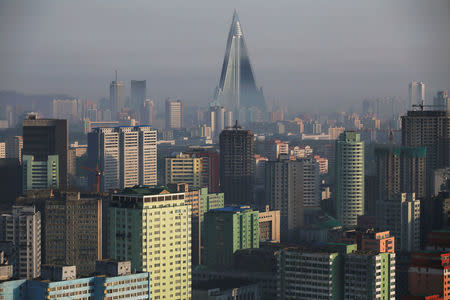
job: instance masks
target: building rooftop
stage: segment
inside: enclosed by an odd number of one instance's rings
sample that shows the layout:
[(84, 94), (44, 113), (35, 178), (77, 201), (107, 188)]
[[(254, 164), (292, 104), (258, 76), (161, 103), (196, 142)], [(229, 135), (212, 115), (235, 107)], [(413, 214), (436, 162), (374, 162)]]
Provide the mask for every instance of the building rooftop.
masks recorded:
[(216, 212), (225, 212), (234, 213), (247, 211), (252, 209), (248, 206), (228, 206), (221, 208), (212, 209), (209, 211)]
[(136, 185), (136, 186), (118, 191), (116, 194), (123, 195), (142, 195), (140, 196), (157, 195), (162, 194), (177, 193), (177, 191), (170, 188), (166, 186), (154, 186), (156, 187), (142, 186)]
[(225, 279), (215, 280), (202, 281), (195, 283), (193, 283), (192, 287), (193, 291), (194, 289), (199, 290), (207, 290), (220, 288), (218, 289), (222, 290), (227, 290), (242, 287), (252, 285), (257, 283), (250, 281), (241, 279), (227, 278), (223, 278)]

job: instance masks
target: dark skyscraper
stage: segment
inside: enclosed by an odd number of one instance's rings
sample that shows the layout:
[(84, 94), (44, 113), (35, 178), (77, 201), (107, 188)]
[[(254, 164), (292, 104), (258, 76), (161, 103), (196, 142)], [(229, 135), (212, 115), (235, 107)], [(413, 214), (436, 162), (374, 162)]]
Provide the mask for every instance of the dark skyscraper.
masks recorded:
[(228, 111), (233, 111), (234, 117), (241, 122), (250, 121), (258, 121), (263, 119), (266, 111), (266, 105), (262, 90), (256, 86), (254, 75), (247, 50), (243, 34), (238, 16), (235, 11), (227, 40), (226, 50), (221, 73), (219, 84), (216, 90), (215, 99), (222, 105), (226, 107)]
[(225, 196), (225, 204), (251, 204), (253, 197), (254, 154), (254, 144), (252, 131), (244, 130), (236, 124), (234, 127), (223, 130), (220, 136), (220, 169), (221, 189)]
[(146, 99), (146, 80), (131, 80), (131, 108), (137, 113), (139, 112), (142, 106), (143, 106)]
[(428, 180), (427, 184), (428, 192), (431, 187), (431, 180), (434, 170), (446, 167), (450, 165), (450, 115), (448, 115), (446, 111), (426, 111), (420, 110), (418, 111), (408, 111), (407, 115), (402, 117), (402, 145), (412, 147), (426, 147), (427, 162), (426, 163)]
[(53, 119), (40, 119), (35, 115), (29, 115), (23, 122), (23, 146), (22, 155), (33, 155), (35, 161), (47, 161), (49, 155), (58, 155), (59, 174), (60, 178), (59, 180), (60, 186), (63, 189), (67, 187), (67, 162), (68, 140), (68, 124), (67, 120)]

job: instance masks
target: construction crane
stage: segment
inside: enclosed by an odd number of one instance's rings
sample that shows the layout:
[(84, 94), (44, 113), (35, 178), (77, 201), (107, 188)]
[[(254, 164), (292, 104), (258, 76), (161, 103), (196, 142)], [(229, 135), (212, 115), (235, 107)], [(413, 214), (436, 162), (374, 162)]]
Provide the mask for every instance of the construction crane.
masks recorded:
[(81, 168), (91, 172), (96, 173), (96, 182), (92, 185), (95, 186), (95, 190), (98, 194), (100, 191), (100, 184), (101, 176), (105, 175), (104, 174), (104, 172), (99, 170), (98, 163), (97, 161), (96, 169), (94, 171), (94, 169), (83, 166), (81, 166)]
[(427, 104), (429, 105), (424, 104), (424, 101), (423, 98), (420, 104), (414, 104), (412, 105), (413, 109), (418, 108), (419, 108), (420, 111), (424, 111), (424, 108), (427, 107), (439, 107), (443, 108), (442, 107), (441, 105), (435, 105)]

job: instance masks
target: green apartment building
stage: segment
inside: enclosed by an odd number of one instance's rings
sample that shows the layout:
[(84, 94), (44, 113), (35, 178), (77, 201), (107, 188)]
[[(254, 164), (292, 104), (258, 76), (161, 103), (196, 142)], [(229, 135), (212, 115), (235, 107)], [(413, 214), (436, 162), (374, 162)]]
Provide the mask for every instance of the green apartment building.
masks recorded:
[(374, 250), (366, 250), (364, 251), (356, 251), (347, 255), (345, 259), (344, 292), (344, 299), (369, 299), (392, 300), (396, 299), (395, 288), (395, 253), (379, 253)]
[(126, 189), (112, 196), (111, 204), (108, 211), (109, 226), (108, 230), (109, 244), (109, 258), (117, 260), (130, 260), (132, 269), (144, 272), (150, 272), (150, 281), (151, 299), (176, 299), (183, 300), (191, 298), (191, 205), (185, 203), (185, 192), (173, 192), (165, 187), (150, 188), (146, 187), (135, 187)]
[(225, 269), (231, 267), (233, 263), (233, 255), (238, 249), (259, 248), (259, 212), (251, 210), (248, 206), (230, 206), (228, 207), (213, 209), (206, 212), (204, 216), (205, 238), (205, 249), (206, 265), (211, 268), (218, 269)]
[(360, 139), (360, 134), (350, 131), (346, 131), (341, 134), (336, 142), (336, 204), (338, 221), (345, 227), (353, 227), (357, 225), (357, 217), (364, 214), (364, 143)]
[(43, 190), (51, 188), (55, 189), (59, 188), (59, 162), (58, 155), (48, 155), (48, 159), (41, 161), (35, 160), (35, 157), (32, 155), (23, 155), (22, 159), (23, 189), (24, 195), (29, 190)]
[(345, 256), (353, 251), (357, 251), (357, 245), (353, 244), (349, 245), (340, 243), (330, 243), (320, 248), (309, 248), (291, 247), (280, 250), (277, 254), (277, 265), (278, 269), (277, 276), (277, 299), (287, 300), (292, 299), (321, 299), (342, 300), (344, 296), (344, 266)]

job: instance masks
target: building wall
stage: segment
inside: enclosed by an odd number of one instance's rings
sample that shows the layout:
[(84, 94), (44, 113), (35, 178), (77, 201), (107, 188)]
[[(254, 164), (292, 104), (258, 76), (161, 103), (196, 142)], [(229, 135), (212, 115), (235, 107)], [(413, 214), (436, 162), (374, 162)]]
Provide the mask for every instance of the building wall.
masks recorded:
[(122, 195), (118, 194), (113, 196), (113, 203), (109, 209), (110, 226), (109, 231), (109, 257), (118, 260), (131, 260), (132, 269), (151, 273), (150, 280), (151, 281), (152, 299), (190, 299), (191, 293), (191, 207), (185, 204), (184, 193), (175, 193), (173, 194), (163, 194), (151, 196), (133, 195)]
[(209, 210), (204, 216), (206, 233), (205, 237), (206, 259), (205, 263), (211, 268), (222, 269), (226, 269), (232, 267), (233, 263), (233, 255), (237, 250), (253, 248), (259, 248), (259, 229), (258, 212), (248, 208), (238, 209), (235, 210), (231, 208), (226, 207), (222, 209)]
[(58, 155), (49, 155), (47, 161), (36, 161), (34, 156), (30, 155), (23, 155), (22, 167), (23, 173), (23, 187), (22, 189), (24, 194), (29, 190), (38, 190), (43, 189), (56, 188), (56, 189), (60, 187), (59, 176), (59, 159)]
[(45, 260), (47, 264), (71, 265), (75, 265), (77, 269), (77, 273), (85, 276), (90, 274), (95, 271), (95, 261), (102, 259), (102, 199), (98, 197), (81, 197), (79, 192), (67, 192), (62, 198), (49, 200), (45, 204), (45, 226), (46, 236), (45, 243), (46, 255)]
[(272, 241), (278, 243), (280, 242), (280, 211), (278, 210), (271, 211), (267, 208), (265, 212), (259, 212), (259, 217), (260, 239), (262, 241)]
[(364, 143), (360, 141), (360, 135), (354, 132), (350, 132), (346, 131), (340, 135), (336, 143), (336, 190), (337, 216), (340, 223), (345, 227), (357, 226), (357, 216), (364, 215)]

